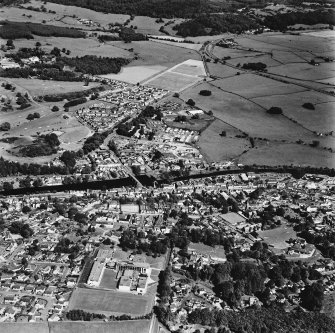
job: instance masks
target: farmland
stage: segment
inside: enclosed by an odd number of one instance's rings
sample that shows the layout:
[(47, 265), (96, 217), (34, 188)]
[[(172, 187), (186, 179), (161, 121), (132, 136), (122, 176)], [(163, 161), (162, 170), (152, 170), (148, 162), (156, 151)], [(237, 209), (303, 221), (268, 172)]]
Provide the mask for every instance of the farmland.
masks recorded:
[(110, 291), (94, 289), (77, 288), (73, 293), (70, 300), (69, 309), (81, 309), (89, 312), (98, 313), (109, 315), (115, 315), (128, 314), (134, 316), (144, 315), (150, 312), (152, 308), (153, 296), (155, 295), (141, 296), (135, 295), (128, 293), (124, 293), (117, 291)]
[(89, 86), (84, 86), (84, 82), (68, 82), (64, 81), (60, 82), (47, 80), (49, 81), (34, 79), (7, 79), (5, 80), (14, 84), (18, 87), (23, 89), (29, 92), (33, 96), (41, 96), (49, 94), (56, 94), (72, 92), (86, 90), (97, 86), (100, 84), (92, 82)]
[(156, 87), (173, 91), (177, 92), (185, 89), (193, 85), (203, 79), (206, 74), (202, 62), (190, 59), (182, 63), (181, 63), (154, 77), (145, 82), (145, 84), (151, 85)]
[[(240, 156), (244, 151), (250, 149), (250, 143), (248, 139), (242, 138), (237, 138), (236, 135), (240, 135), (241, 133), (230, 126), (226, 124), (219, 120), (216, 120), (203, 132), (200, 138), (199, 145), (200, 149), (204, 156), (206, 156), (208, 161), (218, 162), (224, 160), (228, 160), (232, 158), (236, 158)], [(224, 131), (227, 133), (225, 137), (219, 135)]]

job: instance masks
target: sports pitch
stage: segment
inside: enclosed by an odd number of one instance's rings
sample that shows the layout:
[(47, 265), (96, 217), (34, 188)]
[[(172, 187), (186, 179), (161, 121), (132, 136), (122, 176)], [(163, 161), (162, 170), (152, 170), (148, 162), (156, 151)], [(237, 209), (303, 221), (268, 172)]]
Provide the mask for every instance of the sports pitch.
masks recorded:
[(127, 315), (137, 316), (144, 315), (151, 312), (153, 303), (153, 295), (150, 294), (142, 296), (124, 292), (93, 289), (78, 288), (73, 293), (70, 300), (69, 309), (81, 309), (88, 312), (97, 313), (108, 315), (129, 314)]

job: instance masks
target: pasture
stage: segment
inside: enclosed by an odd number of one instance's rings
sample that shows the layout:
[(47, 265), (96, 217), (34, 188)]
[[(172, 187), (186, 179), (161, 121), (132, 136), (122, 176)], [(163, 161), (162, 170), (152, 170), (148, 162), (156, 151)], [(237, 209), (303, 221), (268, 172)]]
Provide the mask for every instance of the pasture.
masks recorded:
[(335, 168), (335, 163), (334, 154), (324, 150), (316, 148), (313, 148), (307, 145), (302, 145), (291, 143), (288, 144), (275, 142), (268, 142), (262, 146), (249, 150), (238, 159), (240, 163), (247, 165), (255, 164), (260, 165), (274, 166), (279, 165), (311, 166), (318, 167), (324, 167)]
[(167, 71), (145, 82), (145, 84), (163, 89), (166, 89), (170, 91), (177, 92), (181, 91), (194, 84), (200, 80), (199, 78), (191, 76), (187, 76), (180, 74)]
[(137, 59), (133, 60), (129, 66), (157, 65), (161, 66), (170, 67), (174, 66), (179, 63), (189, 59), (201, 60), (200, 56), (196, 51), (179, 47), (177, 46), (169, 45), (152, 41), (135, 41), (130, 44), (119, 41), (112, 42), (108, 42), (108, 45), (112, 45), (118, 48), (125, 50), (132, 48), (134, 55), (137, 55)]
[[(334, 109), (335, 103), (335, 97), (330, 96), (311, 91), (295, 91), (293, 89), (292, 93), (282, 94), (277, 94), (252, 98), (253, 101), (258, 103), (264, 107), (268, 108), (275, 105), (282, 108), (284, 114), (294, 119), (311, 130), (323, 133), (332, 131), (334, 129), (335, 119)], [(310, 110), (302, 107), (303, 104), (308, 102), (313, 104), (316, 110)]]
[[(253, 137), (259, 137), (277, 140), (291, 140), (295, 142), (300, 139), (312, 139), (312, 135), (309, 131), (302, 128), (281, 116), (276, 116), (266, 113), (266, 108), (260, 106), (249, 99), (227, 92), (222, 91), (213, 85), (208, 83), (203, 83), (195, 87), (185, 90), (181, 94), (181, 98), (187, 100), (190, 98), (194, 100), (197, 107), (207, 111), (212, 110), (215, 117), (248, 134)], [(199, 95), (199, 91), (204, 89), (209, 90), (213, 93), (210, 97), (206, 97)]]
[(157, 87), (171, 91), (178, 92), (188, 88), (189, 87), (202, 80), (206, 73), (202, 61), (199, 61), (190, 59), (181, 63), (150, 79), (144, 83), (148, 85)]
[(29, 92), (33, 96), (41, 96), (49, 94), (56, 94), (87, 90), (100, 85), (101, 84), (92, 82), (88, 86), (84, 86), (84, 82), (75, 82), (57, 81), (45, 80), (33, 79), (11, 78), (6, 78), (6, 81), (10, 82), (23, 89)]
[(291, 93), (304, 91), (307, 89), (291, 84), (284, 83), (277, 81), (273, 80), (253, 74), (246, 73), (242, 75), (238, 75), (231, 77), (213, 81), (212, 84), (226, 91), (232, 92), (247, 98), (255, 98), (260, 96), (264, 96), (281, 95), (284, 99), (287, 94), (291, 94)]
[(159, 73), (165, 70), (166, 68), (165, 66), (155, 65), (149, 66), (151, 65), (147, 66), (133, 66), (123, 67), (119, 73), (115, 74), (113, 74), (101, 75), (101, 77), (123, 81), (128, 83), (135, 84), (139, 82), (142, 82)]
[(144, 296), (134, 295), (130, 293), (115, 291), (109, 291), (96, 289), (76, 288), (72, 294), (69, 305), (69, 309), (81, 309), (85, 311), (96, 313), (101, 313), (107, 315), (117, 315), (126, 314), (134, 316), (138, 316), (146, 314), (150, 312), (152, 308), (154, 295), (146, 295)]
[(71, 52), (70, 57), (82, 56), (87, 55), (91, 55), (109, 57), (115, 57), (132, 58), (133, 54), (126, 49), (125, 49), (111, 45), (108, 43), (103, 44), (92, 38), (76, 38), (54, 37), (49, 37), (35, 36), (34, 40), (19, 39), (14, 42), (16, 48), (27, 47), (34, 48), (36, 42), (41, 42), (41, 48), (49, 52), (55, 47), (69, 49)]
[[(237, 135), (242, 133), (238, 131), (232, 127), (219, 120), (215, 120), (206, 130), (204, 130), (201, 135), (198, 144), (200, 148), (201, 153), (205, 156), (207, 161), (212, 162), (217, 162), (239, 157), (243, 152), (251, 147), (248, 139), (242, 138), (236, 138), (236, 134)], [(220, 136), (223, 131), (226, 131), (226, 137)]]

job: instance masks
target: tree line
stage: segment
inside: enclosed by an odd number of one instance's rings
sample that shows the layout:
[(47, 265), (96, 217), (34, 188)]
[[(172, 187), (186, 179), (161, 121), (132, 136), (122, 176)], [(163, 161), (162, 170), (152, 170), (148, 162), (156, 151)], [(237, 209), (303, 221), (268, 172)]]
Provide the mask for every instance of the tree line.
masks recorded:
[(87, 8), (100, 12), (133, 15), (156, 17), (162, 17), (171, 18), (176, 17), (189, 18), (202, 13), (219, 12), (228, 5), (215, 2), (212, 3), (205, 0), (172, 0), (168, 1), (164, 0), (101, 0), (97, 1), (85, 0), (48, 0), (52, 2), (65, 5), (69, 5)]
[(241, 33), (244, 31), (252, 29), (256, 29), (261, 26), (253, 19), (241, 14), (236, 14), (228, 13), (226, 14), (213, 14), (209, 15), (203, 14), (196, 17), (192, 19), (181, 23), (172, 28), (177, 31), (177, 34), (183, 37), (191, 36), (212, 35), (216, 35), (222, 33), (228, 32), (235, 33)]
[(69, 28), (56, 26), (37, 23), (25, 22), (1, 21), (0, 24), (0, 37), (4, 39), (21, 39), (19, 38), (34, 39), (33, 35), (43, 36), (48, 37), (60, 37), (81, 38), (85, 38), (86, 34), (79, 30), (73, 28)]

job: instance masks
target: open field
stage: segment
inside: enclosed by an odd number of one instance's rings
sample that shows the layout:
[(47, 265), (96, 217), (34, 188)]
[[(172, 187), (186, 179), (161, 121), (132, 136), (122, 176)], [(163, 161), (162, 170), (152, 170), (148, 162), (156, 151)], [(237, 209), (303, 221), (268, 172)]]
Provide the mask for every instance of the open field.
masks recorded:
[(69, 322), (49, 323), (50, 327), (49, 333), (72, 333), (76, 332), (87, 333), (97, 332), (102, 333), (123, 333), (138, 332), (149, 333), (150, 326), (151, 322), (150, 320), (135, 320), (131, 321), (126, 321), (104, 322)]
[(76, 288), (73, 293), (70, 300), (69, 309), (81, 309), (85, 311), (96, 313), (102, 313), (107, 315), (118, 314), (127, 314), (135, 316), (143, 315), (149, 313), (152, 308), (152, 304), (154, 295), (146, 295), (144, 296), (134, 295), (130, 293), (115, 291), (110, 291), (94, 289)]
[(200, 61), (189, 59), (148, 80), (145, 84), (176, 92), (183, 90), (191, 86), (199, 81), (203, 79), (206, 74), (202, 61)]
[(145, 84), (163, 89), (166, 89), (170, 91), (177, 92), (178, 92), (194, 84), (200, 80), (199, 78), (191, 76), (186, 76), (181, 74), (170, 72), (164, 72), (164, 73), (151, 79), (145, 83)]
[(115, 74), (113, 74), (101, 75), (101, 77), (123, 81), (129, 83), (135, 84), (139, 82), (141, 82), (148, 79), (153, 76), (165, 70), (166, 68), (165, 66), (155, 65), (149, 66), (151, 65), (147, 66), (135, 66), (123, 67), (120, 72), (121, 73)]
[(50, 52), (54, 47), (69, 49), (71, 52), (70, 57), (89, 55), (103, 56), (108, 57), (117, 57), (132, 58), (133, 54), (126, 49), (125, 49), (111, 45), (108, 43), (103, 44), (91, 38), (76, 38), (54, 37), (50, 37), (36, 36), (33, 40), (21, 39), (15, 40), (14, 44), (16, 48), (27, 47), (35, 47), (35, 44), (37, 41), (41, 43), (41, 48)]
[(291, 84), (284, 83), (273, 80), (253, 74), (244, 74), (242, 75), (238, 75), (220, 80), (216, 80), (212, 82), (212, 84), (223, 89), (224, 90), (238, 94), (244, 97), (250, 98), (254, 98), (260, 96), (284, 95), (289, 94), (296, 92), (305, 91), (306, 88), (301, 87)]
[(202, 243), (192, 243), (192, 241), (189, 245), (189, 251), (193, 251), (193, 250), (200, 254), (207, 255), (209, 255), (215, 258), (218, 258), (225, 259), (226, 257), (224, 248), (222, 247), (216, 246), (218, 247), (213, 247), (206, 245)]
[[(89, 9), (79, 7), (71, 6), (66, 6), (52, 3), (48, 3), (44, 6), (49, 10), (55, 11), (58, 17), (61, 18), (65, 16), (71, 16), (75, 15), (79, 18), (87, 19), (100, 24), (100, 25), (105, 26), (111, 23), (119, 22), (120, 23), (124, 23), (129, 17), (129, 15), (113, 14), (105, 14), (101, 12), (97, 12)], [(42, 1), (31, 0), (27, 6), (31, 5), (34, 7), (39, 7), (44, 3)], [(85, 28), (85, 25), (83, 25), (74, 20), (75, 26)], [(40, 13), (33, 12), (29, 11), (33, 16), (33, 14), (40, 15)]]
[[(149, 39), (157, 43), (160, 43), (170, 45), (175, 47), (179, 47), (188, 49), (195, 50), (199, 51), (202, 46), (202, 44), (196, 44), (179, 42), (175, 42), (167, 40), (165, 40)], [(174, 38), (170, 36), (169, 36), (165, 36), (167, 37)]]
[(188, 59), (201, 60), (200, 55), (196, 51), (179, 47), (156, 42), (152, 41), (136, 41), (129, 44), (119, 41), (114, 42), (108, 42), (107, 44), (126, 50), (133, 47), (133, 54), (138, 55), (138, 59), (131, 62), (130, 66), (147, 65), (157, 65), (169, 67), (175, 66), (175, 65)]
[(238, 159), (240, 163), (248, 165), (252, 164), (273, 166), (280, 165), (293, 165), (335, 168), (335, 158), (334, 154), (321, 149), (313, 148), (309, 146), (294, 144), (290, 144), (272, 143), (270, 142), (261, 147), (256, 148), (250, 150)]
[(74, 82), (58, 81), (31, 79), (27, 79), (17, 78), (19, 79), (6, 78), (6, 81), (10, 82), (21, 88), (26, 90), (33, 96), (40, 96), (50, 94), (55, 94), (71, 92), (86, 90), (100, 85), (101, 84), (92, 82), (88, 86), (84, 86), (84, 82)]
[[(198, 144), (200, 148), (201, 152), (206, 158), (209, 162), (216, 162), (224, 160), (230, 160), (231, 158), (235, 158), (251, 147), (248, 139), (238, 138), (234, 136), (242, 133), (232, 127), (226, 124), (219, 120), (216, 120), (204, 131), (201, 134)], [(220, 136), (222, 131), (226, 131), (227, 136), (225, 137)]]
[(267, 71), (270, 73), (278, 74), (303, 80), (317, 80), (326, 79), (330, 77), (335, 77), (335, 67), (333, 63), (322, 63), (318, 66), (313, 66), (307, 63), (300, 63), (298, 64), (287, 64), (273, 67)]
[(284, 249), (288, 248), (288, 243), (285, 242), (291, 238), (296, 238), (296, 233), (293, 229), (292, 227), (288, 227), (287, 225), (283, 225), (277, 228), (258, 232), (259, 236), (259, 237), (263, 238), (265, 242), (271, 245), (276, 249)]
[[(181, 97), (185, 100), (191, 98), (196, 102), (196, 106), (208, 111), (212, 110), (214, 115), (219, 119), (254, 137), (259, 137), (278, 140), (290, 140), (295, 141), (299, 139), (303, 139), (312, 140), (312, 134), (308, 131), (281, 116), (276, 116), (267, 114), (264, 108), (247, 99), (234, 94), (225, 92), (208, 83), (202, 83), (201, 85), (186, 90), (182, 92)], [(199, 95), (199, 90), (206, 89), (212, 91), (211, 97), (206, 97)]]
[(8, 322), (2, 322), (1, 325), (2, 332), (13, 333), (72, 333), (76, 332), (87, 333), (97, 332), (102, 333), (123, 333), (138, 332), (149, 333), (149, 329), (151, 324), (151, 320), (134, 320), (130, 321), (99, 322), (61, 321), (63, 322), (32, 322), (28, 323)]
[[(294, 119), (306, 127), (314, 131), (322, 132), (323, 133), (332, 131), (334, 129), (335, 121), (335, 115), (334, 111), (335, 103), (335, 97), (330, 96), (311, 91), (303, 91), (287, 94), (276, 94), (267, 96), (252, 98), (252, 100), (267, 108), (273, 106), (277, 106), (282, 108), (284, 114)], [(315, 110), (309, 110), (301, 106), (306, 102), (311, 103), (315, 106)], [(331, 137), (327, 138), (331, 140)]]

